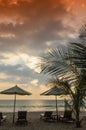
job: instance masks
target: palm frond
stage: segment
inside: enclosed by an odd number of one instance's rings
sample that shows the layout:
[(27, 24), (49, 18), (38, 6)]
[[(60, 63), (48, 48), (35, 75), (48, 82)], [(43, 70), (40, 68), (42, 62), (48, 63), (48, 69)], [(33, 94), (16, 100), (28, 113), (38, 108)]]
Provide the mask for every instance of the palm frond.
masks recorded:
[(82, 69), (86, 69), (86, 46), (82, 44), (78, 43), (70, 43), (69, 50), (69, 54), (73, 65), (74, 65), (78, 68)]

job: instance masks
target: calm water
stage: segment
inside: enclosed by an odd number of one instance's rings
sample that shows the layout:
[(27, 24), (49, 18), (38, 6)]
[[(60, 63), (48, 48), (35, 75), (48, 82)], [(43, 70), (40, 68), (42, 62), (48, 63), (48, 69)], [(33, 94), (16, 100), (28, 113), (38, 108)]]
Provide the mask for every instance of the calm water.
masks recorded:
[[(50, 110), (55, 111), (56, 105), (56, 104), (55, 100), (17, 100), (16, 103), (16, 111), (22, 110), (33, 111), (44, 111), (47, 110), (45, 111)], [(0, 100), (0, 111), (5, 112), (13, 112), (13, 102), (14, 104), (13, 100)], [(64, 101), (62, 100), (58, 100), (58, 110), (63, 110), (64, 108)]]

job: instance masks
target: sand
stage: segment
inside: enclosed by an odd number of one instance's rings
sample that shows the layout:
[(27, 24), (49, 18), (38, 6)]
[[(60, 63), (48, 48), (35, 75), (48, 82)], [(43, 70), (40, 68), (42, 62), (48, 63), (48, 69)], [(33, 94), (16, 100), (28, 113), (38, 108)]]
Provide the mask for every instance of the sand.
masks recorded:
[[(3, 122), (2, 123), (0, 127), (0, 130), (75, 130), (77, 129), (74, 123), (70, 123), (56, 122), (44, 122), (44, 121), (40, 119), (40, 113), (43, 113), (41, 112), (28, 112), (27, 116), (28, 124), (29, 125), (23, 126), (16, 126), (16, 124), (13, 124), (12, 121), (12, 113), (6, 113), (4, 114), (8, 116), (7, 117), (5, 121)], [(86, 130), (86, 120), (83, 120), (82, 125), (81, 129), (80, 127), (79, 130)], [(15, 119), (15, 123), (17, 119), (17, 114), (16, 112)], [(82, 117), (84, 115), (86, 115), (86, 113), (82, 113)]]

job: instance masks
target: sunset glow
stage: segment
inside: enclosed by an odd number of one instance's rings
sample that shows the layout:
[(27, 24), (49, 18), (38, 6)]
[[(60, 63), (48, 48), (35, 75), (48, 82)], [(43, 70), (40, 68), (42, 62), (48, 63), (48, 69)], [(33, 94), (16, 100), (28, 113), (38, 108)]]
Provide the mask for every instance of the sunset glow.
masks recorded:
[[(0, 0), (0, 91), (5, 89), (6, 88), (11, 87), (17, 84), (21, 87), (29, 91), (31, 90), (32, 94), (31, 99), (38, 98), (43, 98), (41, 97), (40, 97), (40, 93), (46, 90), (47, 90), (46, 84), (48, 77), (42, 74), (39, 74), (40, 70), (36, 68), (36, 66), (39, 62), (39, 61), (38, 57), (48, 50), (48, 48), (56, 47), (59, 45), (67, 45), (69, 42), (77, 40), (80, 28), (86, 23), (86, 0)], [(3, 95), (0, 95), (1, 99)]]

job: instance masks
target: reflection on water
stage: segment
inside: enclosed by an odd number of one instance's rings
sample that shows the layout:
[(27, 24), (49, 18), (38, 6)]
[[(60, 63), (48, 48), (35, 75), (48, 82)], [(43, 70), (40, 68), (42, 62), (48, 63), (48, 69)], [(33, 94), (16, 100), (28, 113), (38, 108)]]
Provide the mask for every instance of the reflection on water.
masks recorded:
[[(56, 107), (56, 104), (55, 100), (17, 100), (16, 103), (16, 111), (22, 110), (31, 111), (45, 111), (50, 110), (55, 111)], [(14, 101), (12, 100), (0, 100), (0, 111), (7, 112), (12, 112), (13, 110), (13, 105)], [(62, 100), (58, 100), (57, 104), (58, 102), (58, 108), (59, 110), (63, 110), (64, 108), (64, 101)]]

